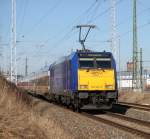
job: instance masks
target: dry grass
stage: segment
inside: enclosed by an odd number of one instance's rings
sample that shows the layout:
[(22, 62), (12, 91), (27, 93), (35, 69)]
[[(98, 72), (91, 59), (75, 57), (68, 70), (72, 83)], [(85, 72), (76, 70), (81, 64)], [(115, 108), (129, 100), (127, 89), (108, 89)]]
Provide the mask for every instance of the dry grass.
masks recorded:
[(146, 92), (148, 93), (134, 92), (120, 92), (119, 95), (119, 101), (121, 101), (135, 103), (146, 105), (147, 104), (148, 105), (149, 104), (150, 106), (150, 93)]
[(32, 104), (34, 103), (31, 98), (30, 98), (26, 95), (22, 93), (19, 93), (15, 85), (12, 84), (7, 82), (4, 78), (0, 77), (0, 138), (8, 139), (13, 138), (32, 138), (43, 139), (50, 138), (69, 138), (69, 136), (65, 134), (63, 130), (60, 126), (56, 124), (56, 122), (50, 119), (46, 119), (46, 118), (37, 114), (33, 109)]

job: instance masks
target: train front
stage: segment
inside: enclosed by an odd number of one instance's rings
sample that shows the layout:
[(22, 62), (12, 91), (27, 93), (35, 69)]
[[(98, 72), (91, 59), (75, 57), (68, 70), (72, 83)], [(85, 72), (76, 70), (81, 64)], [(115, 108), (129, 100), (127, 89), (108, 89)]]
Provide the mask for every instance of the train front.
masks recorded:
[(81, 108), (86, 109), (109, 109), (113, 106), (111, 105), (117, 101), (118, 94), (116, 76), (116, 66), (115, 61), (111, 53), (107, 52), (79, 52), (78, 55), (78, 92), (80, 103)]

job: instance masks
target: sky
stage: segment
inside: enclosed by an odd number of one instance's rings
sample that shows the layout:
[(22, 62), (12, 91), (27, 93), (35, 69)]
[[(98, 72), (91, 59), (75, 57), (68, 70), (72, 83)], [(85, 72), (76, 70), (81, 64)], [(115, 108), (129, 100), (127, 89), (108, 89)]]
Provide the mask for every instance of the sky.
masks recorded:
[[(17, 42), (16, 46), (17, 50), (17, 68), (19, 74), (25, 74), (25, 58), (28, 57), (28, 67), (29, 73), (36, 72), (46, 65), (49, 65), (55, 61), (63, 56), (68, 55), (73, 51), (77, 49), (81, 49), (81, 46), (78, 41), (79, 30), (76, 29), (76, 25), (83, 24), (92, 24), (96, 25), (96, 28), (91, 30), (86, 43), (86, 48), (91, 49), (95, 51), (111, 51), (111, 45), (110, 41), (111, 35), (111, 12), (110, 8), (111, 4), (110, 0), (16, 0), (16, 34), (17, 34), (16, 38)], [(117, 36), (120, 36), (120, 50), (121, 66), (121, 70), (126, 70), (126, 62), (132, 60), (132, 15), (133, 0), (117, 0), (116, 9), (116, 21), (117, 27), (116, 32)], [(5, 70), (10, 70), (10, 51), (11, 29), (11, 0), (0, 0), (0, 67)], [(144, 68), (150, 68), (150, 50), (149, 46), (150, 42), (149, 36), (150, 28), (150, 0), (137, 0), (138, 41), (138, 47), (143, 49), (143, 54)], [(119, 50), (119, 37), (117, 37), (117, 50)], [(118, 60), (118, 54), (117, 57)]]

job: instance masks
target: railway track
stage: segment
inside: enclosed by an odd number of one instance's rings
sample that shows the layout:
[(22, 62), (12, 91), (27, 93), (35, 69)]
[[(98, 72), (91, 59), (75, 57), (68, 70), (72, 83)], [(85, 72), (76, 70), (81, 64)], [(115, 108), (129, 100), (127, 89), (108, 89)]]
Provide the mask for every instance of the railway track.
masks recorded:
[(141, 110), (148, 111), (150, 112), (150, 105), (144, 105), (132, 103), (122, 102), (117, 102), (119, 103), (114, 105), (118, 105), (128, 107), (132, 107), (132, 108)]
[[(100, 122), (101, 122), (107, 125), (117, 128), (126, 132), (134, 134), (144, 138), (149, 139), (150, 137), (150, 122), (145, 122), (147, 121), (140, 120), (125, 116), (124, 115), (110, 112), (105, 112), (105, 114), (95, 115), (83, 112), (79, 114), (81, 114), (82, 115), (97, 121)], [(43, 100), (47, 100), (42, 97), (37, 96), (33, 95), (34, 94), (30, 92), (29, 94), (33, 96), (33, 97), (37, 97)], [(61, 106), (64, 109), (66, 109), (71, 111), (73, 111), (63, 106)], [(60, 105), (58, 106), (60, 107)]]
[(148, 122), (144, 122), (146, 121), (139, 120), (124, 116), (119, 114), (109, 113), (107, 112), (106, 114), (102, 115), (93, 115), (86, 113), (80, 113), (83, 115), (94, 120), (98, 121), (103, 123), (120, 129), (121, 130), (137, 135), (142, 137), (148, 139), (150, 138), (150, 123)]
[(150, 122), (148, 121), (146, 121), (134, 118), (126, 116), (121, 114), (109, 112), (106, 112), (106, 115), (117, 118), (127, 121), (133, 122), (138, 124), (142, 126), (146, 126), (150, 128)]

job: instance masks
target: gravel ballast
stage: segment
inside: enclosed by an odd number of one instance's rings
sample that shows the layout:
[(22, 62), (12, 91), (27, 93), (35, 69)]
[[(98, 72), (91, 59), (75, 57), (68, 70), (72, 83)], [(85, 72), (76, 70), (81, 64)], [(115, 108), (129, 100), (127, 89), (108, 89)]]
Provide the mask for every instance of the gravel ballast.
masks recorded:
[(49, 103), (41, 102), (38, 100), (40, 102), (36, 102), (36, 105), (34, 105), (34, 110), (40, 114), (37, 115), (41, 115), (46, 118), (53, 120), (64, 129), (65, 133), (70, 135), (74, 138), (79, 138), (100, 139), (113, 139), (111, 138), (117, 139), (124, 138), (122, 139), (138, 138), (142, 138), (137, 136), (123, 131), (119, 129), (99, 122), (81, 115), (77, 113), (75, 113), (71, 111)]

